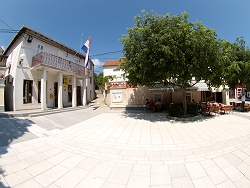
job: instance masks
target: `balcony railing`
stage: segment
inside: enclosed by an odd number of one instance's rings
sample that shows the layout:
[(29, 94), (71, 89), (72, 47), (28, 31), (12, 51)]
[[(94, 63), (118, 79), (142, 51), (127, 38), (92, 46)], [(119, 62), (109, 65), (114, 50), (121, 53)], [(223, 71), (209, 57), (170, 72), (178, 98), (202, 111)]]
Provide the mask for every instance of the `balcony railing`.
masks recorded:
[(105, 88), (106, 90), (111, 89), (115, 89), (130, 88), (137, 88), (137, 86), (134, 86), (125, 81), (120, 81), (122, 82), (106, 82), (105, 84)]
[(90, 76), (90, 70), (81, 65), (75, 63), (59, 57), (54, 55), (43, 52), (41, 52), (32, 58), (32, 67), (34, 67), (38, 65), (44, 65), (49, 67), (58, 69), (76, 74), (83, 76)]

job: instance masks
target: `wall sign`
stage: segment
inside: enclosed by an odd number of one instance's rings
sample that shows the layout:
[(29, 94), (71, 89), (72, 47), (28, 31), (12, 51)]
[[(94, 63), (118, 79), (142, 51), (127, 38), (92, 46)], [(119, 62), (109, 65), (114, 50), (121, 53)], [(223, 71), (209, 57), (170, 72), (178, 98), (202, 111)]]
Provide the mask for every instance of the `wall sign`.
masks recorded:
[(68, 78), (63, 78), (63, 84), (68, 84)]
[(122, 96), (122, 92), (118, 92), (116, 93), (112, 93), (112, 102), (122, 102), (123, 101)]

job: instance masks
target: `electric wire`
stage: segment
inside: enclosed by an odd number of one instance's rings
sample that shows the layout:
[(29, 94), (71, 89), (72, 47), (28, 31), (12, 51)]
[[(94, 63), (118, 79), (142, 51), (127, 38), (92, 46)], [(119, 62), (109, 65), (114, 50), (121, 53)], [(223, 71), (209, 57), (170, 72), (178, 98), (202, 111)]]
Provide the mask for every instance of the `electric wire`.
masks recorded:
[(0, 29), (0, 33), (16, 33), (20, 30), (16, 30), (4, 29)]
[(3, 23), (12, 30), (15, 30), (11, 27), (1, 19), (0, 20), (2, 23)]
[(122, 52), (122, 50), (117, 51), (109, 52), (108, 52), (100, 54), (91, 55), (90, 57), (93, 57), (105, 55), (116, 53)]

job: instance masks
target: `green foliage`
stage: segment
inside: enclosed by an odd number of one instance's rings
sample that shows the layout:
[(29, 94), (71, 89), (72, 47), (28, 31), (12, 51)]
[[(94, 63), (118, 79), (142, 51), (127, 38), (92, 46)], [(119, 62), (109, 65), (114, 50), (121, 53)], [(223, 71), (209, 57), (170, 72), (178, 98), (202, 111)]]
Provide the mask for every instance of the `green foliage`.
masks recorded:
[(241, 84), (247, 85), (249, 91), (250, 89), (250, 51), (249, 47), (246, 47), (245, 42), (243, 37), (239, 37), (241, 38), (237, 38), (235, 43), (232, 45), (234, 49), (234, 53), (235, 57), (234, 61), (230, 63), (230, 64), (227, 68), (226, 66), (227, 71), (226, 78), (227, 83), (233, 90), (238, 84), (242, 85)]
[(182, 106), (176, 105), (172, 105), (168, 108), (168, 112), (170, 116), (177, 117), (181, 117), (184, 113)]
[(191, 105), (187, 105), (187, 114), (190, 114), (194, 116), (198, 115), (198, 106), (194, 104), (189, 104)]
[(169, 14), (161, 15), (153, 12), (152, 14), (142, 11), (143, 15), (137, 15), (135, 18), (136, 23), (133, 28), (128, 28), (128, 34), (123, 36), (120, 41), (124, 46), (123, 50), (124, 54), (123, 62), (120, 67), (127, 73), (129, 73), (127, 77), (134, 85), (138, 84), (143, 85), (151, 85), (156, 82), (162, 81), (169, 82), (169, 78), (171, 78), (171, 84), (185, 88), (189, 87), (190, 80), (195, 77), (197, 82), (203, 79), (210, 80), (211, 85), (217, 86), (222, 84), (223, 69), (221, 69), (229, 60), (228, 55), (229, 51), (225, 54), (226, 41), (217, 39), (217, 34), (213, 29), (207, 28), (200, 22), (188, 22), (188, 15), (185, 11), (182, 15), (170, 16)]
[(103, 77), (103, 72), (102, 72), (94, 78), (97, 79), (95, 81), (97, 89), (104, 89), (105, 87), (105, 83), (110, 81), (114, 78), (111, 76), (107, 76)]

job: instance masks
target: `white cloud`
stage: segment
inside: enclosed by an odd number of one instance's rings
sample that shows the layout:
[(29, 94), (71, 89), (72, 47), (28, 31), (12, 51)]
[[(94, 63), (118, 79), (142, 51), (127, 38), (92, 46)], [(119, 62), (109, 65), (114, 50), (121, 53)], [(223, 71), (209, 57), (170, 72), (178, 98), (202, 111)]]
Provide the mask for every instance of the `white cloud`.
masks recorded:
[(91, 59), (95, 66), (94, 69), (96, 74), (98, 74), (102, 72), (103, 71), (103, 67), (102, 67), (104, 63), (105, 62), (102, 62), (98, 59)]
[(95, 66), (95, 67), (102, 68), (102, 67), (104, 63), (105, 62), (102, 62), (98, 59), (91, 59)]

